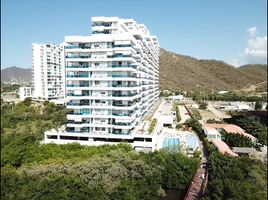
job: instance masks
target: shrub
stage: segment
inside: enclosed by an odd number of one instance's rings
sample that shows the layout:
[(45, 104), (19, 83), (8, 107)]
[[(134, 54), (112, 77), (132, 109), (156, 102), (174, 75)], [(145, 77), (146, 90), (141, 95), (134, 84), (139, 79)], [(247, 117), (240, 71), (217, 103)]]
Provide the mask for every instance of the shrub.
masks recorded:
[(176, 114), (177, 122), (180, 122), (181, 120), (180, 112), (179, 111), (179, 107), (177, 105), (176, 110)]
[(154, 130), (157, 123), (157, 119), (154, 118), (152, 121), (148, 130), (149, 133), (152, 133)]

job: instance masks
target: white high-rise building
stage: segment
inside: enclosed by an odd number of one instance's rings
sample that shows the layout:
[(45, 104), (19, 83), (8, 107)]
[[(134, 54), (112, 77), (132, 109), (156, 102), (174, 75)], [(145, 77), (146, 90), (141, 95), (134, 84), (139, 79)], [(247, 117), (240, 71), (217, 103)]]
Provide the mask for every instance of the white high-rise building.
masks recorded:
[(62, 45), (48, 44), (32, 44), (32, 79), (33, 83), (34, 91), (33, 97), (37, 98), (40, 97), (48, 100), (52, 99), (65, 98), (65, 79), (64, 56), (64, 48)]
[(49, 133), (45, 133), (45, 142), (64, 143), (74, 141), (86, 144), (99, 144), (120, 142), (124, 140), (131, 143), (135, 142), (149, 142), (148, 147), (152, 149), (152, 136), (148, 135), (139, 136), (137, 127), (140, 123), (142, 118), (158, 98), (159, 94), (159, 44), (156, 36), (152, 36), (144, 24), (137, 24), (133, 19), (120, 19), (117, 17), (92, 17), (92, 36), (65, 36), (66, 91), (66, 97), (69, 101), (66, 107), (75, 111), (67, 115), (68, 122), (66, 126), (66, 131), (57, 135)]

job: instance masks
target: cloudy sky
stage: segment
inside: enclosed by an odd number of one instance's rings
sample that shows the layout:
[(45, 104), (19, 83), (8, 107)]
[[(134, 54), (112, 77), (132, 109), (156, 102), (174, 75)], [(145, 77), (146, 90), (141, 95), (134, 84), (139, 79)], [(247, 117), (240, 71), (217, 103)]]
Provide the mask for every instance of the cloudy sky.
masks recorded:
[(1, 33), (1, 68), (8, 67), (13, 65), (26, 68), (31, 67), (31, 43), (37, 42), (42, 43), (48, 42), (53, 43), (60, 43), (64, 41), (64, 36), (69, 35), (91, 35), (91, 16), (116, 16), (124, 18), (132, 18), (138, 22), (146, 25), (152, 33), (158, 37), (161, 47), (179, 54), (187, 55), (201, 59), (213, 59), (222, 60), (230, 64), (237, 66), (249, 63), (267, 63), (267, 0), (167, 0), (137, 0), (133, 1), (117, 0), (13, 0), (2, 0)]

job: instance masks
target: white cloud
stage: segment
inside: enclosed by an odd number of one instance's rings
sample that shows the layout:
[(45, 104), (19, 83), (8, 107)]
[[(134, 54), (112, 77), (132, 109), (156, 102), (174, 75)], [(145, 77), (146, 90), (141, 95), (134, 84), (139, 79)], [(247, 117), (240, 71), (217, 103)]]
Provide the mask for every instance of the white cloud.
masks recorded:
[(234, 65), (236, 67), (246, 64), (267, 64), (267, 36), (258, 37), (258, 32), (256, 27), (252, 27), (246, 30), (247, 31), (249, 35), (249, 39), (246, 47), (242, 53), (239, 53), (238, 58), (232, 60), (230, 64)]
[(258, 32), (257, 33), (257, 28), (255, 27), (250, 27), (252, 28), (248, 28), (246, 31), (250, 34), (249, 35), (252, 37), (256, 36)]
[(248, 47), (244, 50), (245, 54), (246, 55), (250, 57), (254, 57), (262, 59), (266, 59), (267, 57), (267, 36), (263, 37), (257, 37), (249, 39), (248, 43)]

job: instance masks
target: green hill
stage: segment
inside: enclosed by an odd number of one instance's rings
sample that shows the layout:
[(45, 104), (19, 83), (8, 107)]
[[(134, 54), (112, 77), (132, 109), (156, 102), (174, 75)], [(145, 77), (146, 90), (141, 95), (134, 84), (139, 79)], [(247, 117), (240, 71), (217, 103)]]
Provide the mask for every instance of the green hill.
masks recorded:
[(241, 89), (254, 85), (261, 90), (266, 90), (267, 78), (267, 65), (256, 64), (252, 65), (247, 65), (236, 68), (222, 61), (212, 60), (199, 60), (195, 58), (187, 56), (181, 55), (161, 49), (160, 58), (160, 85), (161, 89), (165, 90), (165, 89), (173, 91), (190, 91), (194, 90), (209, 91), (230, 90)]

